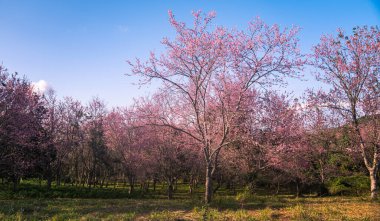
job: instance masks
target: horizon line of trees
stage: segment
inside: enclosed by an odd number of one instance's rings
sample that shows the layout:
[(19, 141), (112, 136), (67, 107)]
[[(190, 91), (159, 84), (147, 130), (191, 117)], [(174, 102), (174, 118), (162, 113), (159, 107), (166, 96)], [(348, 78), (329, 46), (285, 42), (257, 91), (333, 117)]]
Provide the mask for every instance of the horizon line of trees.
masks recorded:
[[(369, 176), (371, 199), (377, 199), (379, 165), (380, 129), (380, 33), (377, 27), (356, 27), (350, 36), (339, 30), (337, 36), (323, 36), (310, 55), (303, 55), (298, 48), (297, 28), (281, 30), (277, 25), (269, 26), (259, 19), (253, 20), (245, 31), (231, 30), (210, 25), (216, 13), (205, 14), (194, 12), (194, 26), (190, 27), (179, 21), (169, 12), (170, 22), (178, 34), (174, 40), (164, 39), (165, 52), (157, 57), (153, 52), (147, 60), (127, 61), (132, 68), (131, 75), (140, 76), (142, 85), (158, 79), (163, 85), (152, 97), (137, 99), (133, 105), (109, 110), (99, 98), (95, 98), (85, 105), (69, 97), (58, 100), (52, 90), (43, 94), (35, 92), (30, 82), (16, 74), (10, 74), (0, 65), (0, 177), (5, 181), (13, 183), (15, 191), (21, 178), (35, 178), (46, 179), (48, 189), (54, 180), (58, 186), (61, 182), (90, 187), (101, 187), (120, 182), (128, 183), (130, 193), (134, 192), (137, 184), (146, 190), (160, 182), (167, 183), (168, 198), (172, 198), (176, 183), (182, 181), (187, 183), (191, 193), (201, 181), (205, 183), (205, 203), (211, 202), (213, 193), (223, 186), (232, 189), (246, 185), (252, 189), (264, 183), (278, 191), (279, 187), (293, 187), (297, 196), (311, 186), (318, 186), (316, 191), (321, 195), (327, 194), (325, 184), (335, 177), (362, 174)], [(329, 85), (329, 89), (316, 91), (309, 90), (303, 98), (296, 99), (288, 94), (275, 91), (273, 86), (286, 84), (287, 78), (301, 78), (301, 73), (307, 65), (313, 67), (316, 73), (316, 79)]]

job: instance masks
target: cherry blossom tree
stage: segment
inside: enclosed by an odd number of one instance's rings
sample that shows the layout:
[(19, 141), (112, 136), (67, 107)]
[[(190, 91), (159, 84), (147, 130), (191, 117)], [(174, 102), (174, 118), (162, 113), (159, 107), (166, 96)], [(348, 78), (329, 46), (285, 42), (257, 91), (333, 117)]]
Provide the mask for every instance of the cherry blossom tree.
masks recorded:
[(145, 145), (145, 138), (149, 137), (149, 134), (145, 134), (141, 124), (135, 116), (134, 108), (116, 108), (107, 115), (105, 123), (105, 130), (107, 145), (117, 155), (122, 166), (122, 172), (126, 177), (129, 183), (129, 191), (130, 195), (134, 191), (138, 176), (145, 172), (147, 162), (143, 160), (142, 150)]
[[(380, 65), (380, 32), (378, 28), (372, 27), (356, 27), (351, 35), (346, 35), (342, 30), (338, 30), (338, 36), (334, 37), (330, 35), (322, 36), (320, 43), (314, 47), (313, 60), (312, 64), (318, 69), (316, 76), (318, 80), (325, 83), (330, 86), (330, 90), (326, 92), (320, 91), (314, 94), (314, 98), (319, 103), (320, 107), (325, 107), (340, 114), (343, 120), (349, 122), (354, 132), (354, 138), (357, 142), (357, 147), (361, 153), (365, 165), (369, 173), (371, 184), (370, 188), (372, 200), (377, 197), (377, 181), (376, 176), (379, 164), (379, 153), (380, 145), (379, 140), (378, 119), (380, 100), (380, 89), (379, 85), (380, 73), (379, 69)], [(363, 118), (369, 119), (365, 125), (360, 123)], [(365, 128), (369, 129), (373, 135), (370, 138), (365, 134), (370, 133)]]
[(65, 97), (59, 104), (59, 113), (61, 124), (59, 128), (59, 144), (57, 148), (56, 173), (56, 181), (58, 186), (61, 185), (62, 177), (63, 179), (65, 175), (69, 175), (75, 183), (80, 184), (80, 183), (84, 184), (85, 173), (80, 164), (82, 160), (80, 156), (82, 151), (85, 144), (85, 133), (83, 129), (83, 126), (86, 121), (86, 114), (85, 107), (78, 101), (70, 97)]
[(46, 109), (46, 116), (43, 122), (43, 134), (44, 142), (40, 144), (40, 148), (42, 149), (40, 159), (40, 166), (43, 172), (43, 176), (47, 179), (47, 188), (50, 189), (55, 173), (57, 158), (57, 149), (59, 146), (61, 141), (59, 138), (60, 127), (62, 126), (61, 121), (60, 109), (58, 100), (53, 89), (49, 89), (46, 94), (43, 95), (44, 105)]
[(188, 27), (185, 23), (177, 21), (173, 14), (169, 12), (170, 23), (178, 33), (174, 41), (165, 38), (162, 42), (166, 49), (164, 54), (157, 56), (152, 52), (149, 59), (145, 62), (138, 59), (134, 62), (128, 61), (132, 69), (132, 75), (140, 76), (143, 84), (155, 79), (161, 80), (162, 86), (157, 97), (170, 113), (159, 117), (161, 121), (155, 126), (166, 126), (181, 132), (192, 138), (196, 143), (195, 147), (203, 150), (206, 165), (205, 202), (210, 203), (212, 195), (212, 182), (213, 176), (218, 167), (218, 159), (223, 148), (229, 145), (234, 141), (230, 136), (231, 129), (238, 126), (235, 122), (244, 114), (247, 92), (252, 87), (263, 87), (282, 82), (285, 76), (295, 76), (304, 63), (298, 49), (297, 28), (281, 30), (277, 25), (268, 26), (258, 19), (250, 23), (247, 31), (230, 31), (222, 27), (212, 28), (211, 22), (215, 15), (214, 11), (204, 16), (201, 12), (194, 12), (194, 27)]
[(87, 107), (88, 120), (85, 125), (86, 135), (87, 144), (86, 145), (87, 154), (86, 159), (87, 164), (86, 166), (88, 170), (88, 187), (94, 186), (100, 182), (103, 183), (100, 179), (106, 177), (110, 166), (109, 161), (110, 159), (107, 150), (104, 131), (104, 122), (107, 111), (104, 102), (99, 99), (100, 98), (94, 97), (90, 102)]
[(310, 167), (310, 155), (313, 151), (308, 143), (304, 123), (304, 117), (297, 99), (293, 100), (289, 98), (289, 95), (279, 94), (272, 92), (266, 92), (263, 96), (260, 106), (261, 113), (260, 114), (260, 137), (256, 138), (256, 139), (265, 151), (266, 166), (277, 170), (287, 175), (287, 180), (295, 184), (296, 184), (296, 196), (298, 197), (301, 193), (301, 186), (309, 181), (309, 176), (308, 171)]
[(13, 189), (16, 190), (20, 179), (29, 172), (33, 171), (37, 163), (40, 151), (39, 146), (42, 142), (41, 136), (42, 130), (42, 122), (46, 112), (39, 94), (34, 93), (29, 81), (24, 78), (20, 78), (16, 73), (11, 75), (0, 65), (0, 147), (0, 162), (1, 174), (13, 182)]
[(168, 195), (168, 199), (172, 199), (174, 190), (175, 184), (182, 176), (190, 171), (199, 162), (192, 160), (197, 157), (196, 151), (195, 151), (186, 144), (186, 137), (182, 134), (177, 131), (170, 128), (159, 128), (150, 126), (150, 134), (151, 144), (149, 148), (145, 148), (146, 152), (145, 154), (149, 156), (151, 160), (151, 166), (154, 171), (158, 174), (158, 177), (163, 179), (167, 183), (168, 187), (167, 193)]

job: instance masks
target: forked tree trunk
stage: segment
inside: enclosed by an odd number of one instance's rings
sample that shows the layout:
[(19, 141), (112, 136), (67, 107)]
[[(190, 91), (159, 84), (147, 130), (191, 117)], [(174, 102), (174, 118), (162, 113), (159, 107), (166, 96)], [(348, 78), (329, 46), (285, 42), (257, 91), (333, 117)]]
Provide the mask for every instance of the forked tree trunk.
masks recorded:
[(377, 170), (379, 165), (377, 157), (378, 157), (378, 153), (377, 152), (379, 148), (376, 144), (373, 155), (373, 161), (371, 166), (370, 160), (367, 157), (366, 152), (366, 148), (364, 140), (362, 134), (361, 134), (358, 120), (356, 116), (356, 111), (352, 106), (353, 122), (353, 127), (354, 125), (355, 132), (359, 139), (360, 144), (359, 144), (361, 152), (362, 157), (364, 161), (366, 167), (369, 172), (370, 180), (370, 192), (371, 192), (370, 196), (372, 200), (378, 199), (377, 198), (377, 190), (378, 192), (377, 185), (377, 176), (376, 178)]
[(211, 202), (213, 190), (212, 185), (212, 167), (210, 166), (208, 166), (206, 170), (206, 174), (205, 189), (205, 203), (208, 204)]
[[(370, 181), (370, 192), (371, 192), (370, 196), (372, 200), (378, 199), (377, 198), (378, 193), (377, 182), (377, 176), (378, 164), (377, 155), (376, 151), (373, 157), (373, 161), (372, 166), (369, 162), (365, 153), (365, 148), (363, 139), (360, 136), (360, 145), (362, 153), (362, 156), (364, 160), (365, 165), (369, 173)], [(358, 132), (357, 133), (360, 135), (360, 133)], [(359, 131), (358, 129), (356, 130)]]

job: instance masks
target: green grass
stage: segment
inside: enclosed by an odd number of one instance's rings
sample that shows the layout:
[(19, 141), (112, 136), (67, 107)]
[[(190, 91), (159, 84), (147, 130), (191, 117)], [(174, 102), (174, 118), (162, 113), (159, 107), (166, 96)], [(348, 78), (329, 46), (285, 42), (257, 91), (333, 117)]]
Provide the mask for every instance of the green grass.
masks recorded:
[(177, 199), (173, 200), (159, 199), (40, 199), (22, 199), (0, 200), (0, 220), (380, 220), (380, 216), (379, 212), (380, 206), (379, 202), (370, 202), (367, 198), (353, 197), (333, 197), (317, 198), (309, 197), (296, 199), (290, 196), (283, 195), (278, 197), (264, 196), (257, 196), (247, 201), (247, 203), (243, 209), (239, 202), (233, 197), (224, 197), (218, 196), (214, 202), (209, 206), (205, 207), (200, 200), (190, 199)]
[[(380, 220), (380, 202), (372, 202), (366, 197), (347, 196), (343, 197), (318, 197), (308, 196), (301, 198), (295, 198), (291, 195), (284, 195), (276, 196), (260, 194), (254, 195), (241, 191), (236, 195), (232, 195), (229, 191), (223, 190), (214, 196), (214, 200), (208, 207), (202, 203), (202, 189), (198, 190), (196, 194), (189, 196), (186, 185), (180, 185), (175, 194), (175, 200), (166, 200), (165, 189), (160, 184), (155, 192), (151, 190), (146, 194), (140, 193), (129, 195), (126, 188), (120, 187), (114, 188), (99, 188), (91, 189), (67, 186), (63, 187), (55, 187), (50, 191), (46, 191), (43, 187), (39, 187), (32, 183), (25, 183), (20, 186), (20, 191), (12, 194), (7, 186), (0, 186), (0, 220), (256, 220), (335, 220)], [(32, 190), (39, 193), (30, 194)], [(65, 197), (66, 193), (71, 197)], [(74, 192), (79, 197), (75, 197)], [(58, 192), (56, 195), (51, 193)], [(125, 194), (120, 196), (116, 194)]]
[(128, 187), (120, 184), (115, 187), (113, 185), (106, 188), (94, 187), (90, 188), (81, 186), (63, 185), (59, 186), (53, 185), (51, 189), (48, 191), (45, 185), (39, 185), (32, 181), (23, 181), (18, 187), (17, 191), (13, 193), (11, 185), (0, 184), (0, 199), (23, 198), (100, 198), (104, 199), (127, 198), (149, 198), (162, 197), (162, 195), (165, 195), (165, 191), (160, 185), (155, 192), (151, 191), (145, 192), (142, 191), (138, 188), (131, 194), (128, 193)]

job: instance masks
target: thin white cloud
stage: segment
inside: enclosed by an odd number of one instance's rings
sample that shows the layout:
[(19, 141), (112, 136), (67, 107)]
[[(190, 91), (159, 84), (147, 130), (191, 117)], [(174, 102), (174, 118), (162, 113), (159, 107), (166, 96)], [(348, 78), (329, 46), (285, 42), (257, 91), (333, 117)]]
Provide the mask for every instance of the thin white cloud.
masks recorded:
[(42, 93), (46, 93), (44, 92), (47, 91), (50, 87), (46, 81), (44, 80), (40, 80), (37, 82), (32, 82), (32, 87), (34, 92), (44, 94)]
[(118, 25), (116, 26), (118, 31), (123, 33), (127, 33), (129, 30), (127, 26), (123, 25)]

